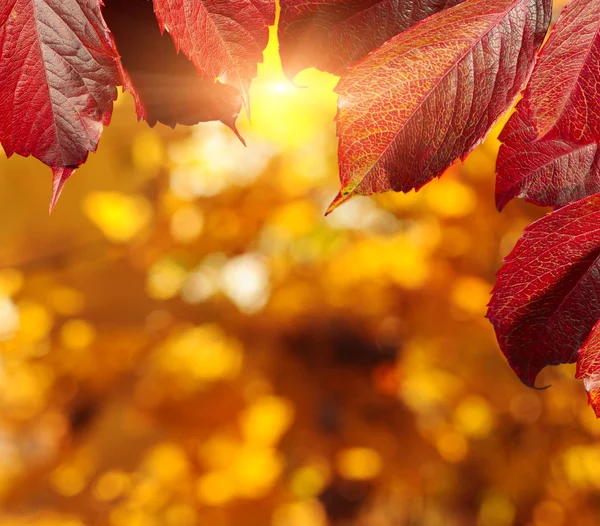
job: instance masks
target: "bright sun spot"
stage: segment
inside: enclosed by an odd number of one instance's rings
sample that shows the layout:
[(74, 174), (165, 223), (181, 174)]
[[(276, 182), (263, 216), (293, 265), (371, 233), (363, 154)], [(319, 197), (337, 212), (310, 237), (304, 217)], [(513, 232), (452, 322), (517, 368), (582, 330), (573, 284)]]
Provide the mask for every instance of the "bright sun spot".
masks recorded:
[(279, 81), (274, 81), (267, 84), (266, 88), (273, 93), (281, 94), (290, 93), (294, 91), (294, 86), (289, 82), (285, 80)]
[(252, 143), (251, 135), (257, 134), (276, 147), (286, 149), (294, 149), (314, 140), (318, 134), (333, 134), (333, 121), (336, 111), (337, 97), (333, 90), (339, 79), (335, 76), (312, 69), (300, 72), (293, 82), (286, 78), (282, 70), (278, 50), (278, 44), (275, 32), (271, 27), (271, 37), (264, 53), (264, 63), (258, 65), (258, 76), (252, 81), (249, 97), (252, 117), (249, 123), (246, 113), (242, 111), (239, 120), (239, 128), (242, 135)]

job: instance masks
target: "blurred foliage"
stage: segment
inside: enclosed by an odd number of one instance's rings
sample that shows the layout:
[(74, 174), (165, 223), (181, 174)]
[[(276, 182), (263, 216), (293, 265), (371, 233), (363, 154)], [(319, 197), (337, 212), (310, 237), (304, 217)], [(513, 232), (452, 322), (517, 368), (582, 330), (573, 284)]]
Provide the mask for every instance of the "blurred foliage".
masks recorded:
[(600, 430), (572, 367), (548, 368), (540, 379), (553, 388), (535, 392), (520, 384), (498, 351), (491, 326), (483, 317), (496, 270), (526, 225), (544, 212), (516, 201), (499, 215), (492, 204), (498, 128), (468, 159), (417, 193), (354, 199), (326, 219), (322, 213), (337, 190), (334, 77), (312, 71), (301, 73), (294, 88), (281, 75), (274, 42), (252, 90), (252, 123), (240, 123), (249, 147), (245, 149), (228, 129), (218, 124), (172, 130), (135, 123), (130, 97), (122, 96), (97, 154), (72, 179), (53, 215), (47, 218), (50, 172), (32, 159), (13, 158), (1, 163), (0, 337), (0, 526), (226, 526), (312, 526), (339, 525), (390, 526), (529, 526), (594, 525), (600, 523)]

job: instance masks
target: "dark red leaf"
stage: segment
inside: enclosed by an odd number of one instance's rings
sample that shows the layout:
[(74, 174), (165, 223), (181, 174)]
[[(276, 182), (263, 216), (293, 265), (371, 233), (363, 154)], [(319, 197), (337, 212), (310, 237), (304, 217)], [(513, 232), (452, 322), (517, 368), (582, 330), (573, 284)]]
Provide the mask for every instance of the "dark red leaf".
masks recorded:
[(549, 0), (468, 0), (432, 16), (390, 40), (349, 70), (336, 89), (339, 94), (337, 125), (339, 141), (339, 161), (342, 190), (330, 207), (329, 211), (354, 195), (365, 195), (393, 190), (406, 192), (421, 187), (433, 178), (439, 176), (458, 158), (464, 158), (483, 138), (497, 119), (511, 106), (529, 76), (536, 51), (543, 39), (550, 20), (551, 4)]
[(498, 273), (487, 316), (493, 324), (502, 351), (521, 380), (529, 386), (533, 386), (537, 375), (544, 366), (574, 362), (577, 352), (600, 317), (600, 194), (595, 194), (552, 213), (529, 225)]
[(239, 90), (245, 96), (251, 79), (256, 76), (258, 62), (262, 62), (262, 53), (268, 41), (268, 26), (274, 23), (275, 15), (275, 0), (154, 0), (155, 12), (162, 30), (168, 31), (176, 44), (192, 61), (201, 74), (213, 80), (217, 78)]
[(158, 121), (173, 127), (177, 124), (192, 125), (202, 121), (220, 120), (235, 131), (235, 123), (241, 107), (241, 97), (236, 89), (212, 80), (201, 78), (191, 62), (182, 54), (178, 54), (172, 41), (167, 34), (162, 36), (151, 3), (146, 0), (105, 0), (103, 14), (112, 33), (122, 62), (123, 86), (134, 95), (139, 117), (145, 119), (152, 126)]
[(96, 0), (3, 0), (0, 11), (0, 140), (7, 154), (33, 155), (54, 169), (55, 182), (65, 179), (81, 164), (85, 162), (90, 151), (95, 151), (103, 128), (110, 120), (119, 77), (116, 54), (100, 12), (100, 2)]
[(511, 199), (518, 196), (539, 205), (560, 206), (600, 191), (600, 162), (596, 146), (600, 138), (600, 33), (600, 0), (573, 0), (564, 9), (540, 55), (522, 99), (499, 139), (503, 142), (498, 158), (496, 199), (499, 210)]
[(600, 418), (600, 322), (598, 322), (592, 330), (588, 338), (580, 349), (577, 356), (577, 363), (576, 378), (583, 380), (584, 386), (588, 394), (589, 403), (594, 409), (596, 416)]
[(347, 67), (359, 60), (391, 38), (431, 15), (461, 2), (463, 0), (280, 0), (281, 9), (278, 30), (281, 60), (284, 71), (289, 78), (293, 78), (299, 71), (308, 67), (313, 67), (339, 75), (343, 73)]

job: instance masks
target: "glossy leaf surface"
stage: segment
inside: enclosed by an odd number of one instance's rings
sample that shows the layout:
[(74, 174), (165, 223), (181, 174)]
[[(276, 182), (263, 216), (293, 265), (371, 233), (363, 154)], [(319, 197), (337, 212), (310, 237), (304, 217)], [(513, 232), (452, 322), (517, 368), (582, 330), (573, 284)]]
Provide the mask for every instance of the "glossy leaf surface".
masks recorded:
[(119, 80), (116, 52), (112, 46), (97, 0), (5, 0), (0, 8), (0, 134), (0, 140), (7, 154), (33, 155), (54, 169), (56, 188), (57, 181), (64, 180), (87, 159), (88, 153), (96, 150), (104, 125), (109, 123)]
[(458, 158), (464, 158), (483, 138), (493, 124), (511, 105), (528, 78), (537, 48), (543, 40), (551, 16), (551, 1), (505, 0), (498, 1), (469, 0), (434, 15), (387, 42), (355, 66), (342, 78), (336, 90), (339, 94), (337, 129), (339, 140), (339, 161), (342, 189), (329, 211), (354, 195), (365, 195), (393, 190), (406, 192), (421, 187), (433, 178), (439, 176)]
[(521, 380), (529, 386), (533, 386), (537, 375), (545, 365), (556, 365), (575, 361), (577, 352), (600, 317), (600, 195), (596, 194), (567, 206), (540, 219), (525, 229), (524, 233), (498, 273), (487, 315), (493, 324), (502, 351)]
[(513, 197), (522, 197), (538, 205), (560, 206), (600, 191), (600, 161), (597, 154), (597, 145), (600, 138), (600, 8), (600, 0), (574, 0), (566, 6), (541, 52), (522, 100), (500, 137), (503, 144), (499, 152), (496, 197), (499, 210)]
[(339, 75), (349, 66), (393, 37), (420, 21), (437, 12), (457, 4), (463, 0), (281, 0), (281, 13), (278, 28), (281, 60), (287, 77), (293, 78), (299, 71), (308, 67), (313, 67)]

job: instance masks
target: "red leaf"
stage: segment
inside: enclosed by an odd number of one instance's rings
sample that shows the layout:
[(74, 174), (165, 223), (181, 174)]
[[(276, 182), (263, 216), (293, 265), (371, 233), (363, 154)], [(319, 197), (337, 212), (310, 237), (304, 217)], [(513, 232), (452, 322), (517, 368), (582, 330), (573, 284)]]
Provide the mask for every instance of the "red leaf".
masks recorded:
[(497, 163), (498, 175), (496, 181), (496, 204), (500, 211), (513, 197), (524, 197), (529, 201), (542, 206), (561, 206), (597, 192), (600, 188), (600, 152), (595, 142), (580, 144), (560, 138), (547, 138), (538, 140), (536, 129), (532, 123), (531, 112), (528, 108), (528, 101), (524, 100), (518, 106), (518, 110), (509, 120), (500, 136), (504, 142), (501, 147)]
[(551, 4), (549, 0), (467, 0), (461, 4), (432, 16), (390, 40), (349, 70), (336, 89), (339, 94), (337, 125), (339, 141), (339, 161), (342, 190), (330, 207), (329, 212), (353, 195), (365, 195), (393, 190), (406, 192), (421, 187), (433, 178), (439, 176), (459, 157), (464, 158), (483, 138), (494, 123), (511, 105), (529, 76), (536, 51), (542, 41), (550, 20)]
[(498, 172), (496, 194), (497, 205), (500, 210), (511, 198), (519, 196), (539, 205), (560, 206), (600, 191), (600, 162), (596, 146), (600, 138), (600, 115), (597, 108), (600, 103), (600, 0), (573, 0), (564, 9), (538, 59), (523, 98), (500, 137), (502, 142), (497, 165)]
[(256, 76), (258, 62), (262, 62), (262, 53), (268, 41), (268, 26), (274, 23), (275, 15), (275, 0), (154, 0), (154, 8), (162, 31), (167, 30), (176, 44), (192, 61), (201, 74), (213, 80), (217, 78), (239, 90), (245, 96), (251, 79)]
[(487, 316), (493, 323), (500, 346), (510, 365), (525, 384), (533, 386), (537, 375), (544, 366), (573, 362), (579, 349), (600, 316), (600, 194), (595, 194), (552, 213), (535, 222), (525, 229), (524, 233), (498, 273)]
[(588, 338), (578, 352), (577, 361), (576, 378), (583, 380), (584, 386), (588, 394), (589, 403), (593, 406), (596, 416), (600, 419), (600, 321), (593, 328)]
[(116, 55), (100, 12), (99, 0), (3, 0), (0, 11), (0, 140), (7, 154), (32, 155), (55, 169), (55, 173), (71, 172), (87, 160), (88, 152), (96, 150), (103, 127), (110, 121), (113, 101), (117, 92), (115, 87), (119, 82)]
[(158, 121), (173, 127), (177, 124), (194, 125), (201, 121), (220, 120), (236, 132), (235, 123), (241, 107), (241, 98), (236, 89), (209, 79), (202, 79), (190, 61), (182, 54), (178, 54), (172, 41), (167, 35), (162, 36), (151, 5), (147, 0), (106, 0), (103, 14), (112, 33), (118, 50), (121, 56), (123, 84), (125, 89), (133, 94), (139, 118), (143, 118), (153, 127)]
[(313, 67), (339, 75), (348, 67), (388, 40), (420, 21), (435, 13), (459, 3), (464, 0), (280, 0), (281, 9), (278, 31), (281, 58), (284, 71), (289, 78), (293, 78), (299, 71), (308, 67)]

